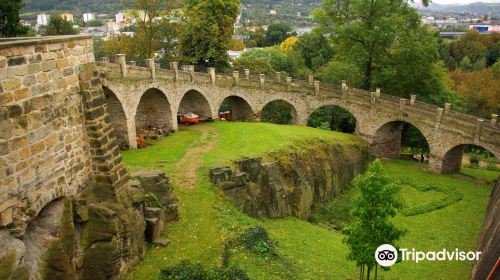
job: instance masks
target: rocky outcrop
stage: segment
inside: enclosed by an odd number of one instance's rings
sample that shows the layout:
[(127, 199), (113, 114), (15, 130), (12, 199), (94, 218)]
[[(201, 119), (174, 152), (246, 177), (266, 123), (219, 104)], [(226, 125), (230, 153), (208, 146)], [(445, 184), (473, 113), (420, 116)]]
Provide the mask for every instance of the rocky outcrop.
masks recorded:
[[(477, 251), (482, 252), (480, 259), (474, 263), (471, 280), (487, 279), (488, 274), (493, 273), (495, 265), (500, 258), (500, 251), (497, 249), (500, 248), (500, 178), (498, 178), (495, 187), (494, 187), (486, 213), (483, 226), (479, 240)], [(498, 268), (495, 275), (493, 274), (491, 279), (496, 279), (500, 278), (500, 271)]]
[[(156, 238), (168, 221), (177, 218), (176, 198), (165, 174), (157, 172), (145, 174), (136, 174), (135, 180), (111, 190), (103, 190), (99, 188), (90, 188), (78, 195), (60, 198), (46, 205), (36, 217), (29, 222), (25, 234), (18, 239), (7, 231), (0, 231), (0, 279), (117, 279), (126, 273), (128, 269), (142, 259), (146, 251), (146, 241), (155, 241), (148, 237), (148, 224), (154, 219), (153, 233)], [(163, 198), (156, 208), (148, 207), (146, 198), (148, 194)]]
[(363, 171), (369, 159), (369, 154), (366, 146), (359, 144), (338, 144), (316, 143), (303, 151), (297, 148), (277, 152), (267, 155), (265, 161), (260, 158), (241, 159), (235, 162), (236, 169), (227, 166), (211, 168), (210, 173), (210, 180), (222, 190), (225, 195), (233, 199), (235, 204), (239, 210), (256, 217), (263, 217), (278, 218), (292, 215), (304, 219), (308, 218), (314, 205), (318, 203), (328, 202), (349, 185), (353, 178)]

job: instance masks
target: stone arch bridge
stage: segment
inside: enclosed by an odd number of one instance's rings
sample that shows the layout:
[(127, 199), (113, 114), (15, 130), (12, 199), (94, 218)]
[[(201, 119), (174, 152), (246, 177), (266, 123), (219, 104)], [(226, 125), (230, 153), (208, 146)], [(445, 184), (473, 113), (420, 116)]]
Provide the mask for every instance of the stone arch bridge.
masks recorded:
[(250, 121), (259, 115), (265, 105), (276, 100), (286, 101), (292, 108), (293, 124), (306, 125), (309, 115), (321, 106), (330, 105), (340, 106), (350, 112), (356, 118), (356, 133), (367, 140), (374, 155), (389, 158), (399, 157), (400, 151), (402, 125), (407, 122), (418, 128), (427, 140), (430, 150), (430, 169), (436, 172), (445, 173), (459, 170), (464, 146), (470, 144), (476, 145), (484, 148), (500, 159), (500, 128), (497, 122), (497, 115), (493, 115), (490, 121), (452, 111), (447, 103), (443, 109), (418, 101), (413, 95), (410, 100), (374, 92), (369, 92), (349, 87), (344, 82), (342, 86), (321, 83), (311, 78), (307, 81), (294, 81), (290, 78), (282, 79), (279, 73), (272, 80), (262, 74), (258, 76), (251, 75), (247, 69), (244, 73), (234, 72), (232, 76), (218, 75), (212, 67), (205, 72), (196, 72), (194, 66), (184, 66), (181, 71), (175, 61), (171, 63), (169, 69), (161, 69), (151, 60), (146, 60), (146, 67), (136, 66), (134, 62), (127, 64), (124, 55), (117, 55), (116, 61), (112, 64), (106, 58), (96, 64), (107, 99), (111, 119), (119, 140), (124, 146), (136, 147), (136, 131), (147, 126), (166, 126), (173, 131), (177, 130), (176, 113), (194, 112), (200, 115), (216, 119), (220, 107), (225, 99), (232, 103), (234, 119), (242, 121)]

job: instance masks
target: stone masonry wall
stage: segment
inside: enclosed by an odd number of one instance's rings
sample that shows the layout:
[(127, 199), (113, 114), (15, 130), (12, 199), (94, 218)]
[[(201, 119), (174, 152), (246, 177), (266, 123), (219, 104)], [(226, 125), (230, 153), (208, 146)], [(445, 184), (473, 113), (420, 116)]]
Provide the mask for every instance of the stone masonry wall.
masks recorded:
[(77, 71), (80, 64), (94, 61), (91, 38), (80, 37), (70, 40), (53, 39), (39, 40), (26, 43), (18, 42), (14, 43), (4, 42), (0, 43), (0, 227), (11, 225), (18, 234), (22, 234), (27, 220), (36, 215), (49, 202), (59, 197), (75, 193), (89, 185), (91, 169), (90, 149), (85, 128), (85, 121)]

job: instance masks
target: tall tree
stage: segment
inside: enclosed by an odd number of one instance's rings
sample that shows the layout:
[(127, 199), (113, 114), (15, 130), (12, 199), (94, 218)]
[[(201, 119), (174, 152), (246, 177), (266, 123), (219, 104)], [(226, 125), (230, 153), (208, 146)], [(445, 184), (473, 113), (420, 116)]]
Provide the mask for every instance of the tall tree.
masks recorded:
[(0, 3), (0, 37), (14, 37), (20, 35), (24, 35), (28, 29), (20, 25), (20, 20), (19, 13), (20, 9), (24, 6), (22, 0), (2, 0)]
[(399, 188), (392, 183), (385, 173), (381, 162), (378, 158), (368, 166), (368, 170), (362, 175), (356, 177), (352, 184), (360, 190), (360, 194), (355, 203), (355, 205), (352, 211), (352, 215), (356, 218), (356, 222), (345, 230), (345, 236), (344, 243), (348, 245), (350, 249), (348, 259), (356, 262), (360, 269), (360, 279), (364, 279), (364, 272), (367, 271), (367, 279), (370, 279), (370, 273), (374, 268), (377, 269), (377, 264), (374, 257), (377, 247), (383, 244), (391, 244), (396, 247), (395, 243), (403, 236), (404, 230), (399, 229), (393, 225), (389, 218), (396, 216), (396, 210), (402, 207), (402, 203), (398, 196)]
[(54, 14), (52, 15), (51, 15), (48, 23), (46, 29), (45, 34), (46, 36), (57, 35), (69, 35), (76, 34), (77, 32), (78, 31), (73, 28), (72, 23), (66, 20), (59, 15), (58, 14)]
[(366, 90), (372, 87), (374, 71), (384, 64), (386, 59), (390, 54), (390, 50), (396, 40), (410, 30), (417, 29), (420, 25), (420, 19), (417, 13), (413, 9), (408, 6), (406, 1), (400, 0), (324, 0), (320, 7), (315, 12), (315, 17), (320, 20), (324, 33), (329, 32), (336, 43), (340, 54), (347, 57), (352, 61), (355, 61), (364, 71), (364, 79), (363, 86)]
[(213, 0), (209, 1), (201, 0), (188, 0), (185, 7), (186, 9), (185, 16), (186, 20), (181, 28), (180, 43), (181, 58), (182, 62), (193, 64), (223, 68), (229, 67), (229, 58), (227, 53), (229, 41), (233, 34), (233, 26), (236, 18), (239, 12), (239, 0)]
[(168, 4), (169, 0), (134, 0), (132, 14), (137, 20), (136, 26), (138, 35), (140, 36), (144, 57), (151, 58), (158, 47), (159, 42), (161, 39), (159, 35), (162, 25), (167, 25), (169, 22), (165, 22), (162, 17), (170, 12), (166, 8), (173, 6)]
[(265, 45), (268, 46), (278, 45), (279, 44), (289, 37), (297, 35), (292, 31), (292, 30), (291, 26), (289, 24), (285, 23), (277, 23), (269, 25), (269, 26), (265, 33)]
[(319, 68), (327, 63), (333, 58), (334, 54), (334, 50), (327, 38), (322, 34), (318, 32), (313, 31), (302, 36), (294, 47), (302, 56), (305, 60), (305, 63), (308, 68), (315, 71)]

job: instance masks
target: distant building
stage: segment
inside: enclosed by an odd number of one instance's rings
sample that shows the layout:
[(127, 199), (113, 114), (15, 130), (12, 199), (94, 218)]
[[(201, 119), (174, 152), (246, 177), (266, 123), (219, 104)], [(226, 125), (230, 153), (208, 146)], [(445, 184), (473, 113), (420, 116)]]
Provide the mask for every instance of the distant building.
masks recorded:
[(114, 36), (119, 35), (121, 34), (120, 30), (121, 28), (121, 24), (117, 22), (116, 22), (111, 21), (106, 23), (106, 35), (109, 36)]
[(43, 26), (48, 24), (48, 23), (50, 16), (44, 13), (40, 14), (38, 14), (37, 19), (37, 25), (43, 25)]
[(121, 23), (126, 21), (127, 17), (127, 15), (121, 12), (120, 12), (115, 15), (116, 24), (117, 23)]
[(277, 13), (277, 11), (275, 10), (270, 10), (269, 13), (271, 15), (276, 15)]
[(62, 13), (60, 16), (67, 21), (73, 22), (74, 20), (73, 14), (71, 13)]
[(89, 22), (96, 19), (96, 15), (93, 13), (84, 13), (83, 16), (83, 21), (85, 22)]
[(493, 33), (500, 32), (500, 25), (495, 25), (479, 24), (475, 24), (473, 25), (469, 25), (469, 29), (473, 29), (479, 32), (486, 32)]

